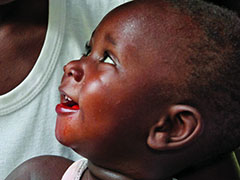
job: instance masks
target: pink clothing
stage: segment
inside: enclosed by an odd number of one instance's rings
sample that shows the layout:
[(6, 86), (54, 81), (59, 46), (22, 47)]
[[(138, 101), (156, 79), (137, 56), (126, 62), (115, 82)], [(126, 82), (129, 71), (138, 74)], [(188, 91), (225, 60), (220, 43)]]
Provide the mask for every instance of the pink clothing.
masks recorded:
[[(88, 160), (84, 158), (82, 159), (81, 159), (73, 163), (67, 170), (64, 174), (61, 180), (81, 180), (81, 178), (83, 174), (87, 168), (87, 164)], [(172, 178), (172, 180), (177, 180), (176, 178)]]
[(67, 170), (64, 174), (62, 178), (62, 180), (80, 180), (84, 172), (87, 168), (87, 159), (83, 159), (85, 158), (81, 159), (73, 163)]

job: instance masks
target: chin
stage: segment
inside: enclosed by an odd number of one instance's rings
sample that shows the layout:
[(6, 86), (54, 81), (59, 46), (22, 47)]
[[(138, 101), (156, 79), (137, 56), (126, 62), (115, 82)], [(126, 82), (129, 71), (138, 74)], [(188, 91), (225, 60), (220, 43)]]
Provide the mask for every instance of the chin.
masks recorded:
[(55, 131), (55, 134), (56, 138), (60, 144), (61, 143), (63, 145), (73, 149), (72, 147), (74, 146), (71, 144), (73, 144), (71, 140), (68, 138), (64, 136), (62, 136), (62, 134)]
[(66, 146), (71, 147), (71, 138), (67, 137), (69, 136), (66, 130), (67, 129), (61, 128), (60, 122), (59, 124), (58, 121), (57, 121), (55, 129), (55, 136), (58, 141), (63, 145)]
[(69, 146), (69, 142), (68, 144), (67, 141), (65, 137), (56, 129), (55, 132), (55, 136), (58, 141), (63, 145), (65, 146)]

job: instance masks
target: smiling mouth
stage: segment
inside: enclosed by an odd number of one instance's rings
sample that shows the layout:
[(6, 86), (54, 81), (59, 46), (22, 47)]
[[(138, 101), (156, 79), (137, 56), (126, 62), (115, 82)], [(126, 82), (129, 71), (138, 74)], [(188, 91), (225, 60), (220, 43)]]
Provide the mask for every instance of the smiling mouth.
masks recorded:
[(72, 109), (79, 110), (79, 106), (78, 103), (75, 102), (69, 97), (65, 94), (62, 94), (61, 97), (61, 104), (67, 107)]
[(62, 115), (66, 114), (65, 115), (77, 112), (79, 110), (80, 110), (78, 103), (77, 104), (74, 100), (64, 93), (61, 93), (61, 103), (56, 106), (56, 111), (58, 115)]

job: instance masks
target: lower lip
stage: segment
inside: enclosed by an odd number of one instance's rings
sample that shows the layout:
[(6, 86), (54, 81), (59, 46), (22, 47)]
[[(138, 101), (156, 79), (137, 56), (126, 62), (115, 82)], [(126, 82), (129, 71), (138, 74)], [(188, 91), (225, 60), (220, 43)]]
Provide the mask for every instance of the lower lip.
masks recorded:
[(55, 109), (58, 115), (65, 115), (78, 112), (80, 110), (75, 108), (74, 108), (66, 106), (67, 105), (62, 104), (58, 104), (56, 107), (56, 109)]

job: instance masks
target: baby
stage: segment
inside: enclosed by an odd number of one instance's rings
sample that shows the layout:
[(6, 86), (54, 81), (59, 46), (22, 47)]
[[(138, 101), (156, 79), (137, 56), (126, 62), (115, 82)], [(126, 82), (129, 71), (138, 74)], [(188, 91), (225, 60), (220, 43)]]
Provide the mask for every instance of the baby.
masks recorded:
[[(236, 16), (224, 10), (200, 1), (182, 0), (140, 0), (123, 5), (106, 16), (95, 30), (90, 41), (86, 46), (87, 51), (80, 61), (73, 61), (64, 67), (64, 76), (60, 87), (61, 97), (61, 104), (57, 105), (57, 114), (56, 137), (63, 144), (70, 147), (78, 153), (88, 158), (88, 169), (83, 161), (77, 162), (66, 172), (64, 176), (77, 167), (79, 173), (83, 167), (83, 175), (77, 174), (82, 179), (105, 179), (103, 173), (95, 172), (95, 168), (102, 168), (122, 174), (131, 179), (167, 179), (190, 167), (201, 169), (199, 164), (216, 166), (225, 161), (231, 161), (230, 152), (239, 146), (240, 142), (239, 89), (240, 21)], [(239, 179), (239, 174), (226, 173), (226, 169), (213, 176), (209, 171), (206, 178), (202, 175), (193, 179)], [(221, 155), (221, 162), (217, 161)]]
[(90, 40), (86, 45), (86, 52), (80, 60), (72, 61), (64, 67), (64, 75), (59, 89), (61, 94), (61, 102), (56, 108), (57, 113), (56, 134), (57, 140), (88, 159), (82, 159), (72, 164), (65, 173), (62, 179), (101, 180), (170, 180), (174, 177), (180, 180), (240, 180), (238, 165), (232, 152), (240, 145), (240, 106), (239, 102), (240, 76), (240, 21), (236, 15), (228, 11), (198, 0), (137, 0), (119, 7), (108, 14), (94, 31)]

